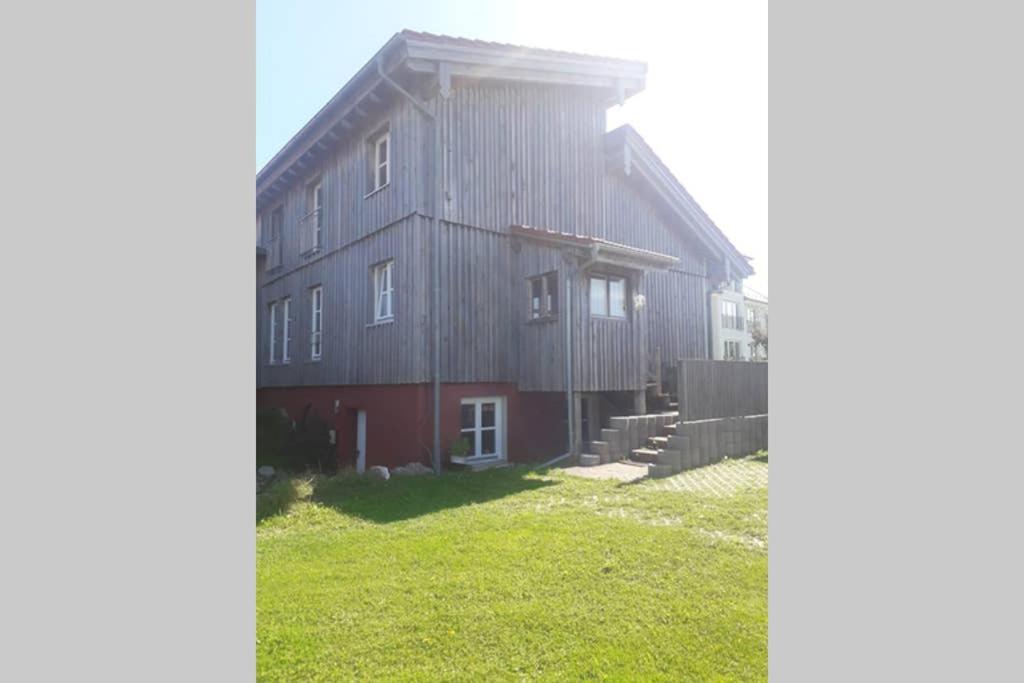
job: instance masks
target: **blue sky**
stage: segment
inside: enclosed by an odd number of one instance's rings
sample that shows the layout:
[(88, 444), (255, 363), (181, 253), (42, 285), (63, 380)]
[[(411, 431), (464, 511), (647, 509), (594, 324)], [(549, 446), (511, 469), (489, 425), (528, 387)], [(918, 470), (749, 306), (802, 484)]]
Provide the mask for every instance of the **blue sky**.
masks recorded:
[(392, 0), (386, 3), (313, 0), (290, 2), (258, 0), (256, 22), (257, 111), (256, 170), (260, 169), (392, 35), (403, 28), (503, 42), (647, 61), (647, 90), (608, 112), (609, 129), (625, 122), (634, 125), (716, 223), (745, 254), (754, 257), (755, 276), (747, 283), (767, 294), (766, 159), (766, 3), (762, 1), (720, 3), (702, 2), (663, 3), (644, 0), (611, 3), (546, 0), (495, 2)]

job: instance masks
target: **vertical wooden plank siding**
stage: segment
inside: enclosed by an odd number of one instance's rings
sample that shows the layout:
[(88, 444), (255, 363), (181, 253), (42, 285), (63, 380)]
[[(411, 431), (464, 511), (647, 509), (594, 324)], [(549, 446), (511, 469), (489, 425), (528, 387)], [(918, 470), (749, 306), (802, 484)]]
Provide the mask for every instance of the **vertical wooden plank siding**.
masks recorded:
[(694, 420), (768, 414), (768, 364), (760, 362), (703, 360), (685, 360), (678, 363), (678, 381), (680, 401), (680, 417), (685, 420)]
[[(573, 294), (574, 366), (576, 391), (636, 390), (643, 387), (647, 355), (659, 347), (665, 359), (706, 357), (705, 298), (708, 262), (675, 217), (668, 216), (640, 185), (605, 162), (605, 105), (584, 88), (489, 82), (456, 82), (450, 98), (441, 103), (443, 207), (441, 228), (442, 328), (442, 382), (517, 382), (523, 391), (564, 391), (564, 277), (568, 267), (558, 249), (509, 238), (509, 225), (523, 224), (594, 237), (669, 254), (681, 260), (671, 271), (635, 275), (629, 294), (644, 293), (647, 304), (624, 321), (590, 318), (586, 274), (577, 274)], [(304, 170), (282, 197), (285, 218), (281, 238), (281, 266), (261, 274), (257, 290), (257, 386), (430, 382), (430, 219), (427, 215), (432, 143), (431, 125), (408, 102), (398, 99), (359, 129), (352, 129), (317, 167)], [(268, 304), (291, 296), (291, 364), (267, 364)], [(556, 321), (527, 321), (528, 277), (558, 271), (560, 314)], [(324, 247), (315, 255), (302, 255), (301, 218), (307, 213), (306, 184), (319, 176), (324, 190)], [(372, 265), (394, 257), (395, 322), (373, 326)], [(391, 177), (389, 186), (367, 197), (371, 151), (366, 138), (386, 122), (391, 132)], [(324, 286), (323, 360), (309, 361), (310, 287)], [(263, 223), (279, 202), (262, 205)]]

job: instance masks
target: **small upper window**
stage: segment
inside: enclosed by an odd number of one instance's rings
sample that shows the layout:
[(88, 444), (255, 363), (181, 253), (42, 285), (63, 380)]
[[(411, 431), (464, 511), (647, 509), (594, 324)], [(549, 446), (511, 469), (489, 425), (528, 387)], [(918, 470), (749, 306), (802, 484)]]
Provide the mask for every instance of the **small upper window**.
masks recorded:
[(390, 178), (390, 131), (381, 134), (372, 140), (371, 148), (372, 152), (372, 166), (371, 171), (372, 175), (371, 192), (378, 190), (389, 184)]
[(607, 276), (591, 276), (590, 281), (590, 314), (596, 316), (618, 318), (627, 318), (627, 311), (626, 283), (624, 278)]
[(557, 273), (552, 272), (541, 276), (534, 277), (529, 279), (530, 295), (530, 310), (529, 315), (530, 319), (540, 319), (554, 317), (558, 312), (558, 282)]
[(283, 206), (279, 206), (271, 212), (269, 222), (267, 223), (266, 246), (268, 253), (268, 257), (267, 268), (273, 268), (281, 265), (281, 249), (284, 214)]
[(394, 261), (393, 260), (374, 266), (374, 300), (375, 322), (379, 322), (393, 319), (394, 315), (393, 308), (393, 269)]
[(323, 191), (322, 180), (318, 180), (309, 186), (308, 197), (307, 201), (308, 209), (305, 219), (308, 223), (311, 239), (311, 249), (320, 249), (323, 245), (323, 227), (324, 223), (323, 204)]

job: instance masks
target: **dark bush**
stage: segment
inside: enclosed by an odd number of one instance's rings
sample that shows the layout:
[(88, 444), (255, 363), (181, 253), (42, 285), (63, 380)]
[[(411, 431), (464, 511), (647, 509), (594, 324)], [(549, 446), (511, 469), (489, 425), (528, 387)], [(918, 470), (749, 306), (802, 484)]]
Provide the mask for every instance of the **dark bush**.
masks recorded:
[(257, 466), (271, 465), (277, 468), (294, 472), (312, 471), (324, 473), (334, 472), (337, 468), (335, 446), (330, 443), (330, 424), (311, 411), (311, 406), (307, 405), (301, 417), (294, 423), (282, 409), (262, 409), (257, 412)]
[(284, 466), (293, 471), (311, 470), (323, 473), (333, 472), (338, 468), (334, 445), (330, 443), (330, 425), (324, 420), (311, 412), (311, 406), (307, 406), (292, 432), (290, 432), (284, 450)]
[(283, 410), (276, 408), (257, 409), (256, 424), (256, 461), (257, 467), (268, 465), (278, 468), (284, 467), (284, 451), (292, 429), (292, 421)]

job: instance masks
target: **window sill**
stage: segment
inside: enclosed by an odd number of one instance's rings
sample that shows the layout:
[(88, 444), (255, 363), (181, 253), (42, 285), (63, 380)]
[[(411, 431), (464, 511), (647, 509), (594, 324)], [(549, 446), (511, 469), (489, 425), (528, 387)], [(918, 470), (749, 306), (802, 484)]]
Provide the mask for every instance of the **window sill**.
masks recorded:
[(604, 315), (590, 314), (590, 318), (596, 320), (618, 322), (628, 322), (630, 318), (626, 317), (606, 316)]
[(367, 199), (385, 189), (390, 186), (390, 181), (364, 195), (364, 199)]
[(395, 320), (394, 316), (382, 319), (366, 325), (366, 329), (383, 326), (393, 324)]
[(460, 456), (449, 456), (450, 461), (455, 464), (464, 465), (492, 462), (501, 462), (506, 459), (496, 454), (488, 454), (486, 455)]
[(558, 316), (545, 316), (537, 318), (530, 318), (526, 320), (526, 324), (540, 324), (556, 322), (559, 320)]

